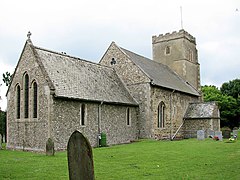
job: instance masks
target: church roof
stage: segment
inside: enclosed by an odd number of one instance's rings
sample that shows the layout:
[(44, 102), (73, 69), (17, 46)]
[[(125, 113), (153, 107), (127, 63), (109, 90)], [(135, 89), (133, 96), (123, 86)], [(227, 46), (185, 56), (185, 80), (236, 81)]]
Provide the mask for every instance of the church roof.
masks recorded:
[(130, 58), (151, 80), (153, 85), (155, 85), (186, 93), (198, 96), (200, 96), (199, 92), (189, 84), (186, 82), (179, 76), (167, 66), (147, 58), (132, 52), (123, 48), (120, 49), (127, 54)]
[(33, 46), (38, 57), (42, 63), (47, 74), (52, 82), (55, 89), (55, 96), (57, 97), (77, 99), (104, 102), (122, 104), (137, 105), (136, 101), (132, 98), (128, 91), (115, 72), (113, 68), (111, 68), (91, 62), (74, 57), (66, 55), (65, 53), (59, 53), (37, 47)]
[(217, 104), (215, 103), (217, 102), (203, 102), (201, 103), (190, 103), (184, 117), (184, 119), (195, 119), (216, 118), (220, 118), (220, 117)]

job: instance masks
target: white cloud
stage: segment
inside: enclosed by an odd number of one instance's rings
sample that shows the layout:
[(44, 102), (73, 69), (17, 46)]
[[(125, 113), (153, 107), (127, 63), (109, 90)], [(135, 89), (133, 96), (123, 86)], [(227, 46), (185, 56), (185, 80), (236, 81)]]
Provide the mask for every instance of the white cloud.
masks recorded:
[[(0, 65), (6, 67), (0, 72), (11, 71), (15, 67), (26, 39), (26, 35), (29, 30), (32, 32), (32, 40), (35, 45), (58, 51), (64, 51), (70, 54), (78, 57), (95, 61), (99, 60), (110, 43), (113, 41), (120, 45), (144, 56), (151, 57), (151, 36), (174, 31), (181, 29), (180, 6), (182, 6), (183, 26), (189, 33), (196, 37), (199, 56), (199, 61), (201, 65), (201, 75), (203, 84), (209, 83), (219, 85), (224, 82), (239, 77), (239, 70), (236, 68), (240, 66), (239, 40), (240, 36), (239, 32), (240, 26), (240, 12), (235, 10), (240, 8), (240, 0), (194, 0), (171, 0), (167, 1), (157, 0), (118, 0), (114, 1), (106, 0), (51, 0), (33, 1), (29, 0), (15, 1), (2, 0), (0, 8)], [(1, 93), (5, 93), (3, 88), (1, 86)]]

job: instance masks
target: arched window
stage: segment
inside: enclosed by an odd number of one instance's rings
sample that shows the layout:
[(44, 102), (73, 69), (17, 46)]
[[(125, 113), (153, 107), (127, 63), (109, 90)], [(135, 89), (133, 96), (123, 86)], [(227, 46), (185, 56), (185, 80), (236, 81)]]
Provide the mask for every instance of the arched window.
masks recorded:
[(157, 127), (160, 128), (164, 128), (165, 124), (164, 120), (165, 122), (165, 106), (164, 102), (161, 101), (158, 106), (158, 122)]
[(38, 87), (36, 82), (33, 82), (33, 118), (37, 118), (38, 106)]
[(20, 119), (20, 108), (21, 94), (20, 87), (21, 86), (17, 85), (16, 90), (16, 115), (17, 119)]
[(29, 78), (28, 74), (25, 74), (24, 79), (24, 117), (27, 118), (29, 117)]

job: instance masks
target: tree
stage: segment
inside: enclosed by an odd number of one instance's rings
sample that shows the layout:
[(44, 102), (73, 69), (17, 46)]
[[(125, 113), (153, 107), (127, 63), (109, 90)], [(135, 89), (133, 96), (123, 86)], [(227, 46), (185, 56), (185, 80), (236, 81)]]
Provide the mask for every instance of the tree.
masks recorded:
[(5, 86), (9, 86), (11, 82), (12, 78), (12, 76), (8, 71), (5, 73), (3, 73), (3, 79), (2, 79), (5, 84), (7, 85)]
[[(3, 138), (4, 134), (6, 138), (6, 112), (5, 112), (0, 109), (0, 133), (2, 136)], [(7, 85), (5, 86), (9, 86), (11, 82), (12, 78), (12, 76), (8, 71), (5, 73), (3, 73), (3, 80), (2, 78), (3, 82)]]
[[(202, 90), (204, 99), (205, 102), (212, 101), (216, 101), (218, 104), (220, 110), (221, 122), (221, 126), (227, 126), (231, 128), (236, 127), (234, 126), (239, 126), (239, 121), (238, 119), (240, 110), (239, 103), (238, 99), (236, 99), (232, 96), (226, 93), (224, 93), (215, 86), (202, 86)], [(229, 88), (228, 91), (229, 92), (236, 92)]]
[(236, 79), (231, 81), (221, 84), (223, 85), (221, 86), (220, 90), (222, 94), (227, 94), (225, 95), (231, 96), (236, 99), (240, 98), (240, 79)]
[(6, 112), (5, 112), (1, 110), (0, 111), (0, 133), (2, 136), (3, 138), (5, 134), (5, 139), (6, 137)]
[(220, 89), (222, 93), (223, 94), (233, 97), (236, 101), (237, 104), (235, 109), (233, 109), (231, 110), (235, 112), (235, 116), (233, 117), (232, 117), (234, 121), (239, 123), (238, 126), (240, 123), (240, 79), (234, 79), (234, 80), (227, 82), (223, 83), (223, 84)]

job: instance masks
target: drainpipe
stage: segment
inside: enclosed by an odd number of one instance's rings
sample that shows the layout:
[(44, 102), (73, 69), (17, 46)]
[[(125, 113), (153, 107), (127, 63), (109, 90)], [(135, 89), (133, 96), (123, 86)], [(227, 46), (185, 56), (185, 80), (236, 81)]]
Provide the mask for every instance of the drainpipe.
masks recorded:
[(172, 126), (173, 126), (172, 121), (172, 113), (173, 107), (172, 106), (173, 94), (175, 91), (175, 89), (171, 92), (170, 97), (170, 139), (172, 142), (172, 136), (173, 132), (171, 131), (173, 131)]
[(103, 101), (102, 100), (98, 107), (98, 134), (97, 138), (98, 144), (98, 148), (100, 146), (100, 142), (101, 134), (100, 135), (101, 131), (100, 127), (101, 123), (101, 106), (103, 105)]

